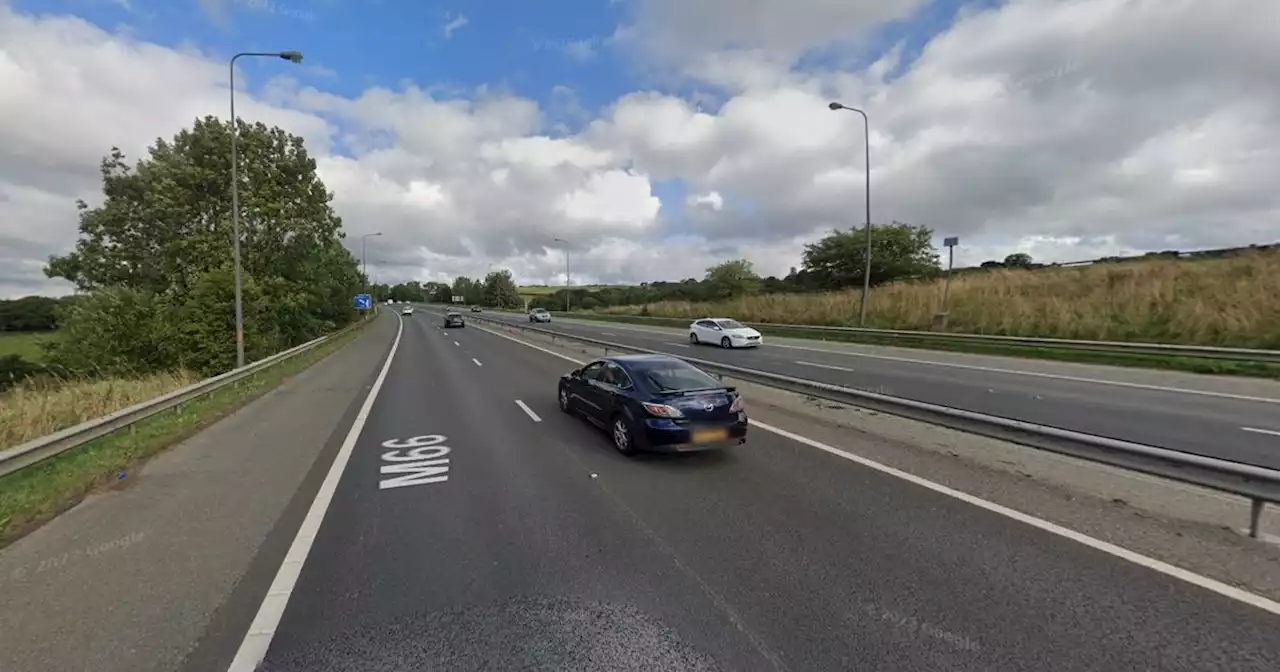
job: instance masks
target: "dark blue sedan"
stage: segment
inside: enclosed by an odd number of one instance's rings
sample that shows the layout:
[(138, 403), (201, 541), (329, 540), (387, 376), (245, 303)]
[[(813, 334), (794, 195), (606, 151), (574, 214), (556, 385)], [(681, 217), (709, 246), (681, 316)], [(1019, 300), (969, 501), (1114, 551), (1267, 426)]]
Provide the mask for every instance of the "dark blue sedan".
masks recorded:
[(618, 451), (628, 457), (642, 450), (660, 452), (683, 452), (717, 448), (745, 443), (748, 425), (743, 399), (734, 387), (728, 386), (695, 366), (672, 356), (643, 354), (607, 357), (595, 360), (562, 376), (557, 387), (561, 411), (579, 414), (609, 432)]

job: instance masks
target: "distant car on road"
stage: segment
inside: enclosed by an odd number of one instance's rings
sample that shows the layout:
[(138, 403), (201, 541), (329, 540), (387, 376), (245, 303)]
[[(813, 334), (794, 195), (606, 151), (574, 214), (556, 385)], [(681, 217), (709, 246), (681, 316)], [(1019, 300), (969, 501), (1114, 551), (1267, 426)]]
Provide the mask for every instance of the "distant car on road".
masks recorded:
[(450, 311), (445, 315), (444, 322), (444, 328), (459, 327), (465, 327), (465, 323), (462, 313), (455, 311)]
[(551, 314), (546, 310), (542, 308), (535, 308), (529, 312), (529, 321), (539, 323), (544, 322), (549, 323), (553, 320)]
[(482, 308), (479, 306), (471, 306), (470, 310), (474, 313), (478, 313), (482, 312)]
[(403, 315), (412, 315), (414, 311), (412, 306), (407, 305), (402, 308), (401, 313)]
[(718, 345), (723, 348), (758, 347), (762, 342), (761, 334), (756, 330), (730, 318), (703, 318), (693, 322), (689, 327), (688, 337), (691, 344), (696, 345), (705, 343)]
[(631, 456), (640, 451), (685, 452), (720, 448), (745, 443), (748, 426), (743, 397), (737, 390), (691, 364), (670, 355), (638, 354), (600, 358), (561, 376), (558, 385), (558, 399), (562, 412), (581, 415), (594, 424), (609, 431), (615, 447), (623, 455)]

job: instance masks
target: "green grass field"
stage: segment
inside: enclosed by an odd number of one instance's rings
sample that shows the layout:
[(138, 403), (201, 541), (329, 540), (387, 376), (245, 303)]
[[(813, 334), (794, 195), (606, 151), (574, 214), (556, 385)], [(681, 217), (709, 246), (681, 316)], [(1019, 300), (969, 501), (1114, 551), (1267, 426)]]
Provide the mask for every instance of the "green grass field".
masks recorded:
[(18, 355), (30, 362), (41, 362), (44, 358), (44, 352), (41, 345), (56, 337), (56, 332), (18, 332), (14, 333), (0, 333), (0, 356), (11, 355)]

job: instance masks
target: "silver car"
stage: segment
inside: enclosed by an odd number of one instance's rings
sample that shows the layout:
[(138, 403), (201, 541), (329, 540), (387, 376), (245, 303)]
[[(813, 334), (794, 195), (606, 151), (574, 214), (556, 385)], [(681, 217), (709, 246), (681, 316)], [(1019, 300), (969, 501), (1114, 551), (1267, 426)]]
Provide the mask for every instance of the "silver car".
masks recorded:
[(552, 316), (547, 310), (540, 308), (536, 308), (529, 312), (529, 321), (539, 323), (550, 323), (552, 320)]

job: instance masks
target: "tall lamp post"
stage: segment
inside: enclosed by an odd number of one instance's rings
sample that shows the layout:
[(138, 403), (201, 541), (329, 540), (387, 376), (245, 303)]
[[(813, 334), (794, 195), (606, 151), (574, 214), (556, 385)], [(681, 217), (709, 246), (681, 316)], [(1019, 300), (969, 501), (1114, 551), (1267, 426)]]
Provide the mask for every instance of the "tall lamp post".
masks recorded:
[(383, 236), (382, 232), (374, 232), (374, 233), (361, 234), (362, 254), (362, 272), (365, 276), (366, 282), (366, 289), (368, 284), (367, 267), (367, 238), (370, 237)]
[(941, 326), (945, 330), (949, 317), (949, 298), (954, 260), (954, 247), (958, 246), (959, 242), (959, 237), (945, 237), (944, 244), (948, 249), (949, 258), (945, 282), (941, 313), (939, 317)]
[(838, 102), (830, 102), (828, 108), (834, 111), (846, 110), (860, 114), (864, 120), (865, 170), (866, 243), (864, 275), (859, 320), (859, 326), (865, 326), (870, 285), (872, 244), (870, 168), (869, 151), (869, 119), (863, 110), (846, 106)]
[(233, 221), (234, 290), (236, 333), (237, 368), (245, 367), (245, 353), (242, 290), (241, 240), (238, 195), (238, 126), (235, 110), (235, 85), (234, 81), (235, 63), (240, 57), (272, 57), (290, 61), (296, 64), (302, 62), (303, 54), (297, 51), (285, 51), (281, 52), (243, 52), (235, 54), (229, 62), (230, 86), (231, 148), (231, 186)]
[(566, 285), (566, 313), (570, 311), (570, 288), (571, 284), (570, 267), (570, 261), (568, 245), (569, 245), (568, 241), (560, 238), (555, 238), (554, 240), (565, 244)]

